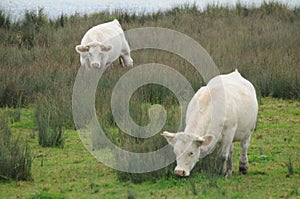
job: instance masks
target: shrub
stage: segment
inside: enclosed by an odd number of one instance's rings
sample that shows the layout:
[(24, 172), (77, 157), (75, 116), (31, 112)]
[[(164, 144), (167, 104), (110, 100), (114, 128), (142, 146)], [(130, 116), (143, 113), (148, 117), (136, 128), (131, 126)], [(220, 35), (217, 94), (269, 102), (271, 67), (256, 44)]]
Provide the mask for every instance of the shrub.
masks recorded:
[(8, 29), (9, 29), (11, 23), (10, 20), (9, 16), (8, 16), (2, 11), (0, 11), (0, 28), (3, 28), (1, 27)]
[(34, 47), (36, 43), (36, 38), (38, 33), (45, 27), (48, 22), (47, 18), (43, 11), (43, 9), (39, 9), (38, 14), (34, 14), (36, 13), (32, 11), (26, 11), (25, 16), (25, 18), (21, 27), (22, 33), (22, 40), (26, 47), (29, 48), (29, 49)]
[(27, 143), (23, 141), (22, 137), (19, 135), (17, 138), (13, 137), (11, 130), (8, 126), (7, 122), (8, 118), (4, 112), (0, 120), (0, 180), (31, 180), (31, 167), (32, 159), (30, 149)]
[(22, 100), (22, 93), (21, 89), (20, 89), (15, 81), (8, 81), (5, 85), (5, 82), (2, 86), (3, 90), (2, 89), (2, 93), (0, 96), (0, 106), (3, 107), (7, 106), (10, 107), (17, 107)]

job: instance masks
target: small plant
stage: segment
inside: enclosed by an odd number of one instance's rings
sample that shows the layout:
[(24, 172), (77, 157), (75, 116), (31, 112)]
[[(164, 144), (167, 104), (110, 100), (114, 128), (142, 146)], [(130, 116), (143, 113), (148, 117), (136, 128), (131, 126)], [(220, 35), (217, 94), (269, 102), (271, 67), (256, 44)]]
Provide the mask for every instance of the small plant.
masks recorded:
[(21, 109), (19, 108), (15, 108), (17, 109), (8, 109), (7, 112), (8, 116), (10, 120), (10, 123), (19, 122), (21, 117)]
[(196, 184), (192, 178), (189, 178), (189, 182), (191, 187), (191, 190), (194, 195), (198, 195), (198, 193), (196, 188)]
[(66, 199), (66, 197), (61, 194), (46, 192), (38, 192), (40, 193), (35, 193), (35, 194), (27, 198), (28, 199)]
[(289, 161), (287, 165), (288, 169), (288, 176), (290, 176), (294, 174), (293, 164), (292, 163), (291, 158), (289, 158)]
[(16, 138), (13, 137), (11, 130), (8, 126), (7, 121), (8, 120), (5, 112), (0, 119), (0, 180), (31, 180), (31, 167), (32, 159), (30, 149), (26, 142), (24, 142), (20, 135)]

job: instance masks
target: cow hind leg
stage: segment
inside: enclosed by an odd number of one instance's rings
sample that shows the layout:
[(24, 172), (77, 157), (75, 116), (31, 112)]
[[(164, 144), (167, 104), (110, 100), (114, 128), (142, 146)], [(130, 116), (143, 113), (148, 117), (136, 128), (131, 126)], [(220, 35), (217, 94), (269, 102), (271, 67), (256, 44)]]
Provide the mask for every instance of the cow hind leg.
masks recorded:
[(227, 169), (226, 173), (227, 175), (231, 175), (233, 172), (233, 158), (232, 158), (234, 147), (232, 142), (230, 149), (227, 160), (227, 166), (226, 170)]
[(221, 151), (222, 159), (224, 160), (223, 167), (223, 173), (225, 176), (226, 177), (230, 176), (232, 173), (232, 163), (233, 145), (233, 141), (234, 133), (232, 133), (236, 131), (236, 125), (235, 125), (230, 128), (228, 128), (224, 129), (223, 135), (225, 135), (223, 138), (221, 146)]
[(242, 153), (241, 154), (239, 164), (239, 172), (243, 174), (247, 174), (248, 172), (248, 159), (247, 152), (250, 142), (251, 136), (248, 137), (248, 138), (242, 141), (241, 142)]

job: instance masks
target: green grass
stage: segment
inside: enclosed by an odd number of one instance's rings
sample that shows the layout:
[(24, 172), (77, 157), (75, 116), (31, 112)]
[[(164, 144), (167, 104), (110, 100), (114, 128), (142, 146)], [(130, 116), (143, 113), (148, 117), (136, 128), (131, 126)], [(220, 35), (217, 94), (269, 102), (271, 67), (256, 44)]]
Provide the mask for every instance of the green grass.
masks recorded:
[[(299, 57), (300, 45), (300, 8), (289, 9), (284, 5), (273, 3), (265, 3), (259, 8), (246, 8), (240, 5), (232, 9), (215, 6), (209, 6), (206, 11), (200, 12), (193, 6), (186, 5), (163, 12), (139, 15), (118, 11), (111, 13), (102, 12), (83, 16), (75, 15), (68, 17), (63, 15), (56, 20), (49, 20), (42, 10), (37, 13), (28, 12), (23, 23), (11, 22), (4, 12), (0, 12), (0, 100), (1, 112), (8, 111), (9, 126), (15, 134), (21, 133), (25, 140), (30, 144), (33, 158), (32, 169), (32, 181), (16, 181), (0, 182), (0, 198), (165, 198), (299, 198), (300, 170), (300, 77)], [(249, 151), (250, 173), (244, 177), (235, 172), (229, 179), (197, 172), (193, 172), (192, 176), (186, 179), (164, 176), (150, 178), (146, 176), (142, 183), (133, 183), (112, 169), (96, 161), (84, 147), (74, 127), (71, 106), (72, 89), (79, 66), (79, 56), (74, 49), (86, 31), (94, 25), (114, 19), (118, 18), (124, 30), (140, 27), (163, 27), (179, 31), (191, 37), (202, 45), (212, 57), (221, 73), (227, 73), (236, 68), (255, 85), (260, 103), (257, 127), (253, 135)], [(110, 109), (110, 101), (112, 90), (121, 76), (128, 71), (115, 62), (106, 70), (98, 84), (95, 105), (99, 122), (109, 137), (123, 148), (133, 149), (132, 145), (139, 143), (143, 147), (136, 150), (149, 150), (148, 144), (155, 143), (152, 147), (158, 147), (157, 143), (162, 143), (158, 136), (152, 139), (131, 141), (116, 125)], [(136, 91), (130, 101), (130, 113), (137, 124), (144, 125), (149, 122), (148, 109), (151, 104), (161, 104), (166, 108), (168, 119), (164, 128), (168, 130), (177, 129), (180, 122), (180, 113), (177, 100), (169, 90), (157, 85), (145, 85)], [(37, 124), (34, 113), (34, 108), (44, 98), (53, 108), (54, 114), (60, 114), (64, 118), (58, 121), (63, 123), (64, 143), (63, 148), (53, 148), (41, 147), (38, 143)], [(146, 49), (133, 52), (132, 56), (136, 65), (154, 62), (170, 66), (185, 76), (195, 91), (204, 84), (202, 78), (188, 62), (171, 53)], [(234, 167), (238, 171), (239, 144), (235, 144)], [(274, 99), (268, 96), (276, 97), (282, 99)]]
[[(119, 181), (115, 171), (96, 161), (84, 147), (75, 130), (66, 130), (64, 148), (42, 148), (38, 143), (37, 137), (31, 137), (32, 131), (27, 128), (28, 122), (28, 115), (32, 115), (32, 109), (22, 109), (19, 125), (11, 125), (13, 132), (24, 132), (28, 137), (34, 159), (32, 165), (32, 175), (33, 181), (20, 181), (0, 182), (0, 198), (35, 198), (32, 196), (52, 196), (52, 198), (59, 198), (58, 196), (66, 198), (125, 198), (129, 197), (134, 198), (299, 198), (300, 185), (300, 119), (299, 115), (300, 107), (299, 101), (262, 98), (262, 103), (259, 108), (257, 128), (253, 135), (249, 149), (250, 170), (248, 175), (238, 175), (238, 166), (239, 146), (236, 142), (234, 157), (234, 168), (236, 172), (230, 178), (217, 177), (216, 184), (212, 185), (210, 179), (202, 172), (193, 172), (191, 177), (182, 179), (176, 177), (162, 178), (154, 182), (150, 181), (136, 184), (129, 181)], [(293, 166), (293, 174), (289, 174), (289, 166)]]

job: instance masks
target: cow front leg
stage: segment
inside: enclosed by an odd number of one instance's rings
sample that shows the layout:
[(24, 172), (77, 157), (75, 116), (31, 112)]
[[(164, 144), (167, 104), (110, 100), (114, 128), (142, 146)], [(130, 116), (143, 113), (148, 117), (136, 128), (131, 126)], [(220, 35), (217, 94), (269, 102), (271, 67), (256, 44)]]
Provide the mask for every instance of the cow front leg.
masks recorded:
[(232, 157), (233, 149), (233, 145), (232, 143), (230, 144), (226, 144), (226, 145), (222, 147), (222, 152), (223, 168), (223, 173), (226, 178), (230, 176), (231, 174), (232, 176)]
[(128, 55), (121, 55), (121, 58), (123, 62), (123, 65), (125, 65), (125, 67), (129, 68), (133, 67), (133, 61), (131, 57), (129, 56), (131, 55), (126, 54)]
[(126, 46), (125, 49), (124, 48), (121, 52), (121, 58), (123, 62), (123, 64), (126, 65), (124, 66), (129, 68), (133, 67), (133, 60), (130, 55), (130, 51), (129, 46)]
[(247, 174), (248, 172), (248, 161), (247, 152), (250, 142), (251, 136), (249, 136), (248, 139), (246, 139), (242, 141), (241, 142), (242, 153), (241, 154), (239, 164), (239, 172), (243, 174)]

